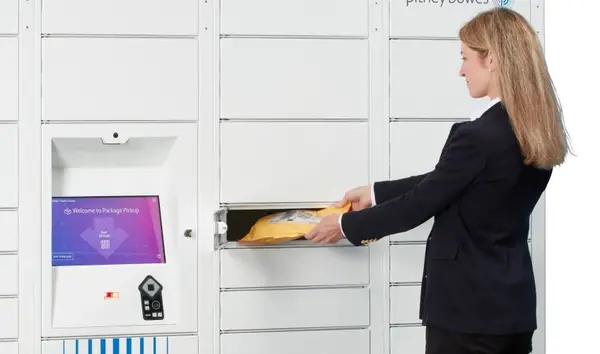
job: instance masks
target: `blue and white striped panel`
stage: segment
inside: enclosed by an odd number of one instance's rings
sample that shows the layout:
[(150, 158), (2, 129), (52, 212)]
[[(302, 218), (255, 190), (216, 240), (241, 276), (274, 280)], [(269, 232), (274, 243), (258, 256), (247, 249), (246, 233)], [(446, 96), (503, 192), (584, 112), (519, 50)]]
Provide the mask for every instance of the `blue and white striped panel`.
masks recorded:
[(169, 354), (169, 337), (138, 337), (136, 338), (120, 338), (98, 339), (84, 339), (62, 340), (62, 354)]

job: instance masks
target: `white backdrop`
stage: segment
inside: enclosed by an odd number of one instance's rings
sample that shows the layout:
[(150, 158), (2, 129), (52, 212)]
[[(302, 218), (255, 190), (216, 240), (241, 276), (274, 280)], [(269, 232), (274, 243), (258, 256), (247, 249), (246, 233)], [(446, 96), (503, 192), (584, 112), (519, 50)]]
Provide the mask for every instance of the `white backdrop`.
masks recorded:
[(577, 156), (572, 156), (566, 164), (556, 170), (547, 191), (547, 317), (547, 354), (588, 353), (597, 352), (598, 333), (600, 313), (600, 284), (598, 274), (600, 270), (600, 230), (598, 226), (600, 215), (600, 190), (598, 173), (600, 162), (600, 115), (598, 106), (600, 99), (600, 64), (598, 60), (598, 44), (600, 1), (594, 0), (569, 1), (565, 0), (547, 0), (546, 5), (546, 51), (548, 63), (565, 111), (565, 120)]

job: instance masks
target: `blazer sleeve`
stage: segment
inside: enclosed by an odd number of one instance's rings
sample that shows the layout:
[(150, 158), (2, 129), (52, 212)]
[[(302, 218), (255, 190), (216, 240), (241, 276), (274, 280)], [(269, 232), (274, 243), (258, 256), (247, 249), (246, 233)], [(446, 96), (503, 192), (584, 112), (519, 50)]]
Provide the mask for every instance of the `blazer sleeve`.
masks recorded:
[(346, 237), (353, 245), (361, 245), (361, 241), (369, 239), (380, 239), (386, 236), (411, 230), (431, 218), (460, 195), (474, 178), (484, 169), (486, 162), (486, 155), (484, 147), (481, 143), (476, 131), (467, 126), (456, 131), (449, 141), (443, 154), (433, 171), (428, 174), (417, 184), (407, 192), (384, 202), (359, 211), (351, 211), (342, 215), (340, 222)]
[[(414, 186), (422, 181), (431, 172), (396, 180), (375, 182), (373, 185), (373, 193), (375, 198), (376, 204), (380, 204), (403, 194), (411, 190)], [(463, 122), (453, 123), (450, 129), (449, 133), (443, 148), (442, 154), (446, 149), (452, 137), (457, 129), (465, 123)]]
[(426, 177), (428, 173), (424, 174), (418, 175), (400, 179), (395, 180), (383, 181), (374, 182), (373, 186), (375, 199), (376, 204), (380, 204), (394, 198), (407, 192)]

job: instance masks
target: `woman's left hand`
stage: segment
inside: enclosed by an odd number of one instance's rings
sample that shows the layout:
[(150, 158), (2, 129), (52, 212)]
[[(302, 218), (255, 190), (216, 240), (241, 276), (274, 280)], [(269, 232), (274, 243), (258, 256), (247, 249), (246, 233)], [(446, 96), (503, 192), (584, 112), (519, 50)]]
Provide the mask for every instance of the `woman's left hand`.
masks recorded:
[(338, 220), (340, 215), (329, 215), (324, 217), (323, 217), (319, 224), (306, 234), (305, 238), (310, 240), (314, 243), (323, 244), (335, 244), (344, 237)]

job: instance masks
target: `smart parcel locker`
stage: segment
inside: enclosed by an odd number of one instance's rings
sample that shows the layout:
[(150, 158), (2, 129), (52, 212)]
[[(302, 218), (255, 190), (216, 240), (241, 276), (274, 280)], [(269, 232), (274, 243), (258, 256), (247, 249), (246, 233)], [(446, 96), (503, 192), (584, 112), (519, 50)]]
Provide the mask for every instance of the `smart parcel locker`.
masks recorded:
[(42, 283), (43, 337), (188, 332), (197, 331), (197, 132), (195, 123), (135, 124), (51, 124), (43, 126), (42, 161), (43, 224)]

